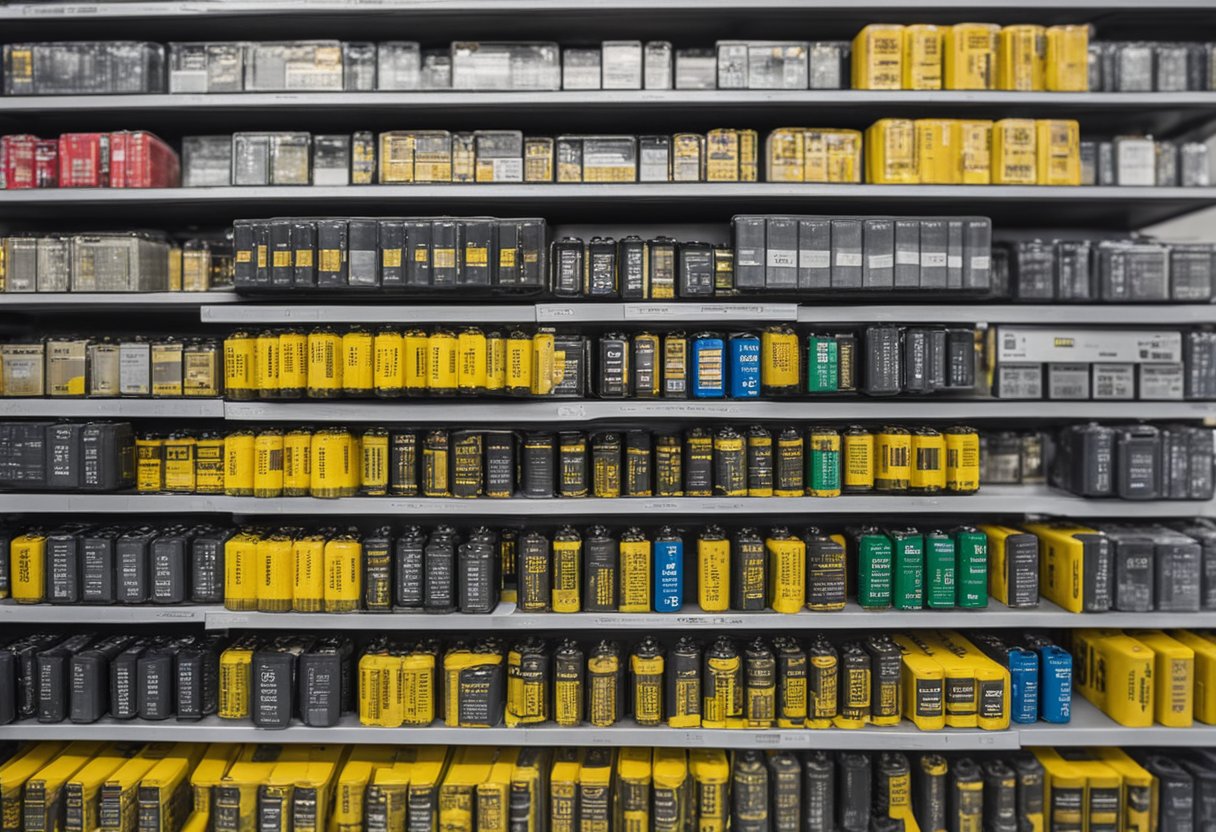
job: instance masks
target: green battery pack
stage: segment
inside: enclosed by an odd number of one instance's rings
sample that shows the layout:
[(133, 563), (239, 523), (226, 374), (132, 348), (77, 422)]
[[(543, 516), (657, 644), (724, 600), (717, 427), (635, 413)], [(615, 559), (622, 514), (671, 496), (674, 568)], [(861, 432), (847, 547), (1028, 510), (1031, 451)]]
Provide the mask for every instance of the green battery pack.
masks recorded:
[(954, 608), (956, 600), (956, 556), (954, 538), (942, 530), (932, 530), (924, 535), (924, 580), (927, 608)]
[(851, 571), (856, 577), (856, 594), (859, 605), (867, 609), (885, 609), (891, 607), (893, 555), (891, 539), (874, 526), (850, 529), (852, 565)]
[(892, 549), (892, 606), (898, 609), (918, 609), (924, 607), (924, 590), (925, 544), (923, 535), (914, 528), (888, 530), (886, 535), (890, 538)]
[(957, 606), (961, 608), (985, 608), (988, 604), (988, 564), (987, 535), (975, 527), (961, 526), (952, 531), (956, 552), (956, 566), (955, 570)]
[(807, 391), (811, 393), (833, 393), (839, 391), (839, 356), (837, 340), (833, 337), (812, 335), (808, 337), (807, 371)]

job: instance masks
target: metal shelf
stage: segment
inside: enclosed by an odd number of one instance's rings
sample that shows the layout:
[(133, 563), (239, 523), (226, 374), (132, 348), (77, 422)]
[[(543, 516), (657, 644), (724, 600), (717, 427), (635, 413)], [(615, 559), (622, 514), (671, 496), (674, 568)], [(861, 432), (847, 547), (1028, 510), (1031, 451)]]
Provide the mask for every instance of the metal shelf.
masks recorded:
[(677, 208), (687, 221), (723, 220), (734, 212), (804, 210), (812, 203), (818, 210), (866, 213), (967, 211), (991, 217), (1001, 227), (1052, 225), (1136, 229), (1216, 204), (1216, 187), (1196, 188), (1154, 187), (948, 186), (921, 185), (847, 185), (784, 183), (634, 183), (630, 184), (483, 184), (237, 187), (154, 189), (47, 189), (0, 191), (0, 219), (91, 218), (99, 208), (112, 220), (205, 221), (276, 212), (414, 210), (433, 211), (560, 214), (566, 221), (604, 220), (607, 213), (627, 212), (633, 222), (667, 218)]
[(122, 625), (151, 624), (203, 623), (208, 614), (222, 611), (222, 607), (207, 605), (128, 606), (122, 605), (91, 605), (21, 604), (7, 600), (0, 602), (0, 623), (13, 624), (118, 624)]
[(1089, 500), (1042, 487), (1022, 486), (987, 486), (977, 494), (962, 496), (918, 496), (852, 495), (835, 498), (684, 498), (488, 499), (353, 497), (329, 500), (308, 497), (265, 499), (216, 495), (14, 493), (0, 494), (0, 513), (228, 513), (240, 515), (316, 516), (523, 517), (635, 517), (651, 514), (679, 516), (704, 515), (730, 516), (870, 514), (936, 514), (956, 516), (996, 516), (1032, 514), (1111, 518), (1216, 517), (1216, 501), (1151, 501)]
[[(1073, 697), (1069, 724), (1053, 724), (1041, 722), (1020, 726), (1018, 731), (1021, 745), (1025, 747), (1046, 746), (1113, 746), (1208, 747), (1216, 745), (1216, 725), (1207, 725), (1196, 721), (1190, 728), (1171, 728), (1157, 724), (1144, 728), (1125, 727), (1115, 722), (1078, 693)], [(1150, 623), (1156, 625), (1155, 616)]]
[(1216, 402), (1086, 401), (1026, 401), (985, 398), (896, 399), (826, 398), (815, 400), (720, 400), (716, 401), (567, 399), (544, 401), (502, 399), (480, 402), (443, 399), (424, 402), (405, 399), (372, 401), (360, 400), (339, 401), (225, 402), (222, 415), (228, 421), (307, 421), (357, 423), (407, 422), (421, 424), (445, 423), (515, 425), (644, 419), (835, 420), (925, 420), (1094, 419), (1109, 418), (1116, 411), (1120, 418), (1190, 420), (1216, 416)]
[(225, 721), (213, 716), (197, 722), (159, 722), (103, 720), (89, 724), (60, 723), (41, 724), (31, 720), (0, 726), (0, 740), (91, 740), (316, 743), (496, 745), (521, 746), (644, 746), (695, 748), (763, 748), (865, 750), (1011, 750), (1019, 747), (1016, 730), (984, 731), (973, 729), (949, 729), (931, 732), (920, 731), (908, 723), (889, 727), (866, 727), (858, 730), (828, 729), (747, 730), (743, 729), (675, 729), (664, 726), (640, 727), (628, 720), (610, 728), (542, 726), (522, 728), (451, 728), (441, 725), (392, 729), (359, 725), (357, 715), (346, 715), (334, 727), (309, 727), (298, 723), (285, 730), (262, 730), (245, 721)]
[(224, 401), (216, 398), (150, 399), (105, 399), (49, 398), (26, 399), (0, 398), (0, 417), (26, 417), (65, 418), (69, 417), (188, 418), (224, 417)]
[(231, 306), (200, 307), (201, 320), (206, 323), (223, 323), (294, 324), (319, 322), (336, 323), (532, 323), (537, 320), (536, 306), (531, 305), (509, 304), (426, 305), (384, 295), (381, 303), (374, 305), (342, 305), (338, 303), (322, 305), (300, 304), (245, 303)]
[(1013, 609), (992, 600), (987, 608), (978, 609), (866, 611), (851, 600), (843, 611), (784, 614), (773, 612), (704, 612), (693, 605), (674, 613), (612, 613), (590, 612), (567, 614), (518, 612), (514, 603), (504, 602), (491, 614), (359, 613), (350, 614), (237, 612), (211, 607), (204, 616), (208, 630), (241, 629), (303, 631), (521, 631), (672, 631), (737, 629), (741, 631), (790, 631), (930, 628), (1005, 628), (1142, 627), (1150, 615), (1153, 627), (1216, 627), (1216, 612), (1171, 613), (1167, 612), (1139, 613), (1121, 612), (1073, 614), (1044, 599), (1037, 608)]
[(436, 91), (304, 92), (26, 96), (0, 98), (0, 118), (20, 118), (46, 132), (67, 126), (85, 116), (96, 130), (137, 120), (143, 128), (166, 132), (247, 128), (252, 118), (261, 127), (297, 128), (305, 121), (314, 130), (329, 129), (357, 117), (363, 129), (388, 128), (400, 123), (401, 115), (442, 120), (445, 127), (482, 126), (495, 121), (516, 121), (523, 112), (534, 126), (561, 130), (602, 128), (626, 118), (645, 118), (649, 129), (690, 129), (729, 110), (738, 117), (766, 123), (796, 119), (810, 107), (835, 126), (865, 128), (879, 116), (1050, 117), (1054, 115), (1080, 119), (1087, 132), (1103, 134), (1132, 127), (1161, 137), (1198, 128), (1216, 117), (1216, 92), (1143, 92), (878, 91), (845, 89), (841, 90), (736, 90)]
[(1154, 324), (1175, 325), (1216, 323), (1216, 304), (1018, 304), (1004, 303), (982, 304), (954, 304), (946, 301), (938, 303), (910, 303), (895, 305), (841, 305), (807, 302), (798, 306), (796, 320), (800, 323), (906, 323), (913, 317), (939, 324), (959, 323), (1048, 324), (1090, 325), (1105, 324)]
[(114, 307), (118, 308), (152, 306), (158, 309), (169, 308), (197, 308), (204, 305), (237, 303), (241, 298), (235, 292), (227, 291), (207, 292), (140, 292), (118, 293), (0, 293), (0, 311), (32, 311), (40, 309), (88, 309), (96, 307)]

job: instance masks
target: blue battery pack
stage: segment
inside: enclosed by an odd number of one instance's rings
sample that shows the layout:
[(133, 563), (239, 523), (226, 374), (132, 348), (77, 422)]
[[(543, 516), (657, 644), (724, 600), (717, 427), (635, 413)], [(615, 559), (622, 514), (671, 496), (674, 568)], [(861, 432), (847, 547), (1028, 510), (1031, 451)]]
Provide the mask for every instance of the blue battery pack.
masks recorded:
[(1026, 648), (1014, 646), (1009, 648), (1006, 655), (1007, 663), (1010, 674), (1010, 718), (1014, 723), (1033, 723), (1038, 721), (1039, 713), (1039, 658), (1037, 653)]
[(725, 381), (726, 373), (725, 348), (723, 338), (707, 335), (694, 336), (692, 343), (692, 397), (697, 398), (724, 398), (726, 387)]
[(1071, 710), (1073, 662), (1070, 652), (1054, 644), (1040, 644), (1037, 648), (1040, 661), (1039, 707), (1040, 719), (1050, 723), (1069, 723)]
[(729, 356), (728, 373), (730, 398), (758, 398), (760, 391), (760, 377), (761, 344), (759, 337), (749, 334), (735, 334), (730, 337), (728, 345)]
[(683, 604), (683, 542), (679, 540), (655, 540), (653, 547), (653, 600), (654, 610), (658, 612), (670, 612), (679, 611)]

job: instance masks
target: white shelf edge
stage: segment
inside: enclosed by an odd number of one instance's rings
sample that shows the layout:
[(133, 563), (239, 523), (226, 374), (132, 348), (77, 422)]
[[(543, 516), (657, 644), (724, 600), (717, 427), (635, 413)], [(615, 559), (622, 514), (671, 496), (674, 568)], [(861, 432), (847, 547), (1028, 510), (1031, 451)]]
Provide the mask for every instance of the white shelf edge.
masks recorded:
[(221, 611), (223, 607), (210, 605), (135, 605), (35, 604), (20, 604), (10, 600), (0, 601), (0, 622), (16, 624), (151, 624), (204, 623), (208, 614)]
[[(533, 323), (537, 319), (535, 306), (518, 304), (498, 305), (493, 304), (439, 305), (414, 304), (391, 296), (378, 296), (383, 302), (376, 305), (261, 304), (256, 302), (214, 307), (203, 305), (200, 310), (201, 320), (206, 323), (266, 324), (341, 323), (421, 323), (425, 322), (496, 323)], [(355, 298), (358, 293), (350, 293), (341, 299)]]
[(1133, 728), (1118, 724), (1078, 693), (1074, 693), (1071, 708), (1071, 721), (1065, 725), (1040, 722), (1019, 727), (1019, 742), (1024, 747), (1049, 746), (1117, 746), (1210, 747), (1216, 745), (1216, 726), (1195, 721), (1190, 728), (1166, 727), (1156, 723), (1149, 727)]
[(130, 494), (0, 493), (0, 513), (221, 513), (288, 516), (361, 515), (365, 516), (554, 517), (574, 515), (604, 517), (634, 517), (651, 514), (736, 516), (767, 515), (829, 515), (853, 513), (908, 514), (934, 513), (969, 516), (1024, 514), (1060, 515), (1074, 517), (1175, 517), (1216, 516), (1216, 501), (1149, 501), (1089, 500), (1045, 488), (1029, 486), (987, 486), (975, 495), (848, 495), (836, 498), (733, 498), (721, 497), (699, 498), (473, 499), (377, 497), (354, 497), (328, 500), (308, 497), (267, 499), (216, 495)]
[(230, 291), (215, 291), (211, 292), (148, 292), (102, 293), (70, 292), (64, 293), (42, 292), (23, 293), (19, 292), (0, 292), (0, 310), (48, 307), (139, 307), (143, 306), (166, 307), (199, 307), (205, 305), (238, 303), (241, 299), (237, 293)]
[(0, 398), (0, 417), (40, 417), (44, 418), (89, 417), (94, 418), (127, 417), (131, 418), (150, 417), (200, 418), (209, 417), (223, 418), (224, 414), (224, 401), (217, 398), (137, 399), (36, 398), (29, 399)]
[(223, 415), (229, 421), (297, 420), (378, 423), (393, 421), (433, 424), (453, 422), (511, 425), (589, 422), (624, 419), (774, 419), (859, 420), (924, 419), (958, 421), (1023, 418), (1092, 419), (1109, 418), (1114, 408), (1121, 418), (1193, 420), (1216, 416), (1216, 401), (1200, 402), (1007, 400), (1003, 399), (913, 398), (883, 399), (826, 397), (818, 399), (779, 400), (600, 400), (588, 399), (463, 401), (459, 399), (416, 401), (401, 399), (328, 401), (224, 402)]

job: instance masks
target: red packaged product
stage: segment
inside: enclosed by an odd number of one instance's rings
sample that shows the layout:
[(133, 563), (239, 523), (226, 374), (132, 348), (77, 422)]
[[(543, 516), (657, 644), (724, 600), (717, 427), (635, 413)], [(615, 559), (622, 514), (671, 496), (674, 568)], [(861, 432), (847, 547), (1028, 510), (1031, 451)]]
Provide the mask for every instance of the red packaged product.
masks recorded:
[(49, 140), (39, 139), (36, 144), (35, 153), (35, 180), (37, 188), (53, 188), (58, 187), (59, 164), (58, 159), (58, 141), (53, 139)]
[(128, 131), (111, 134), (111, 162), (110, 177), (112, 187), (145, 188), (178, 187), (180, 183), (180, 162), (175, 151), (155, 135), (144, 131)]
[(80, 187), (85, 188), (96, 188), (107, 187), (109, 183), (109, 133), (71, 133), (61, 135), (59, 139), (59, 187), (64, 188)]
[(38, 138), (31, 135), (7, 135), (0, 138), (0, 188), (9, 189), (30, 189), (37, 187), (36, 166), (35, 161)]

